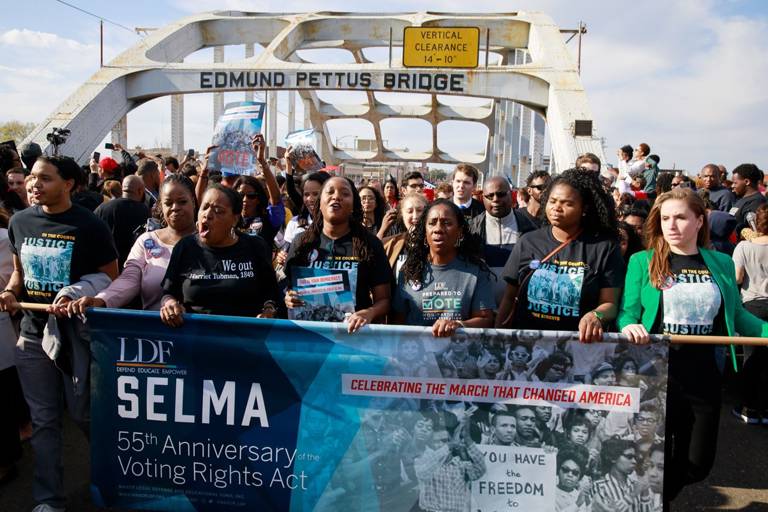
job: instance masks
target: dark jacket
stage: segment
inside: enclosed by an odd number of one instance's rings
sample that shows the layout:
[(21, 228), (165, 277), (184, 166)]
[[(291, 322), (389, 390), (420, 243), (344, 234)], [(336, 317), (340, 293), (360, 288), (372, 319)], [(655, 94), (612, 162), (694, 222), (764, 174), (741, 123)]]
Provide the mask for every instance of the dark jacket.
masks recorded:
[(485, 213), (485, 208), (483, 202), (479, 201), (473, 197), (470, 202), (470, 206), (464, 209), (459, 208), (461, 209), (467, 221), (470, 222), (474, 219), (480, 215)]

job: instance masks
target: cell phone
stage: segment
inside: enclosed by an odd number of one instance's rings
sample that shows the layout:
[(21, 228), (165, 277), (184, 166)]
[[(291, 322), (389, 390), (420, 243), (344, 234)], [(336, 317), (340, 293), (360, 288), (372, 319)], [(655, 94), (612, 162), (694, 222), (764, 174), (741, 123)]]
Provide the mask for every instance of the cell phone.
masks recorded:
[(100, 152), (94, 152), (93, 154), (93, 158), (95, 162), (99, 162), (100, 160)]
[(110, 143), (105, 143), (105, 149), (114, 150), (114, 144)]
[(9, 147), (19, 154), (16, 145), (15, 140), (11, 139), (12, 140), (5, 141), (1, 143), (0, 142), (0, 146), (5, 146)]
[(195, 154), (195, 150), (190, 148), (189, 150), (188, 148), (187, 157), (189, 158), (193, 158)]

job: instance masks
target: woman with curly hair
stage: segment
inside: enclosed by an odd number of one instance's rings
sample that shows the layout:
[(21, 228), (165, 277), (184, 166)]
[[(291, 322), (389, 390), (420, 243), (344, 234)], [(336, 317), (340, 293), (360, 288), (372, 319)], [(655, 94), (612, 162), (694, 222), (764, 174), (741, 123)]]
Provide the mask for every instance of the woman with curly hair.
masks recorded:
[(602, 186), (596, 173), (577, 169), (570, 169), (553, 178), (540, 200), (546, 214), (543, 227), (523, 235), (515, 246), (502, 274), (507, 283), (495, 326), (548, 330), (578, 330), (581, 342), (600, 341), (605, 326), (615, 319), (618, 308), (619, 291), (623, 283), (625, 267), (619, 246), (613, 200)]
[(351, 180), (341, 177), (332, 177), (325, 182), (320, 192), (319, 205), (313, 223), (291, 246), (286, 265), (286, 272), (291, 287), (285, 295), (286, 306), (295, 313), (289, 316), (297, 318), (297, 309), (307, 306), (297, 291), (299, 277), (303, 271), (299, 268), (322, 271), (329, 271), (338, 275), (349, 285), (352, 303), (339, 305), (335, 300), (330, 303), (337, 310), (341, 305), (349, 314), (347, 319), (349, 332), (354, 332), (363, 326), (383, 317), (389, 312), (391, 277), (391, 272), (380, 240), (361, 224), (362, 208), (360, 198)]
[(476, 256), (479, 252), (473, 237), (469, 236), (469, 226), (463, 214), (455, 204), (446, 200), (437, 200), (425, 210), (409, 237), (407, 258), (398, 279), (393, 306), (392, 324), (432, 326), (433, 335), (439, 337), (449, 337), (460, 327), (488, 328), (492, 326), (494, 302), (492, 291), (490, 271), (483, 261)]

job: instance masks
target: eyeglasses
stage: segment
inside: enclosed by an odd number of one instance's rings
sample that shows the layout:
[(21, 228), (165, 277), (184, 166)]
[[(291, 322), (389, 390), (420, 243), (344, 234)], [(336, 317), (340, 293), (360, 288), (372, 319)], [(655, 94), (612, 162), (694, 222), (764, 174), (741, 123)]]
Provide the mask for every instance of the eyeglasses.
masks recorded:
[(565, 466), (560, 466), (560, 471), (565, 474), (569, 474), (575, 476), (580, 476), (581, 471), (577, 468), (569, 468)]
[(489, 200), (493, 200), (494, 198), (495, 197), (501, 199), (505, 198), (503, 197), (508, 197), (509, 193), (507, 192), (494, 192), (496, 193), (492, 193), (484, 194), (484, 198)]
[(542, 190), (546, 189), (547, 185), (542, 184), (540, 185), (532, 185), (528, 187), (534, 189), (535, 189), (539, 191), (544, 191)]

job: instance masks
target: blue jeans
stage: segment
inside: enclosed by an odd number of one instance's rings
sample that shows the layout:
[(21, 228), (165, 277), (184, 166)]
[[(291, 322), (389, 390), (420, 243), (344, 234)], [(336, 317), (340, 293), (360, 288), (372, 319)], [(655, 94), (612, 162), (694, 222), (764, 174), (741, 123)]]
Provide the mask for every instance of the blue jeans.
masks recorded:
[(33, 429), (31, 444), (35, 454), (34, 471), (33, 497), (37, 503), (45, 503), (55, 507), (64, 507), (66, 499), (63, 486), (62, 436), (62, 421), (65, 403), (72, 418), (87, 435), (90, 418), (90, 396), (88, 392), (75, 396), (70, 378), (62, 373), (56, 365), (43, 350), (39, 340), (31, 341), (27, 340), (23, 349), (16, 347), (16, 364), (24, 396), (29, 406)]

